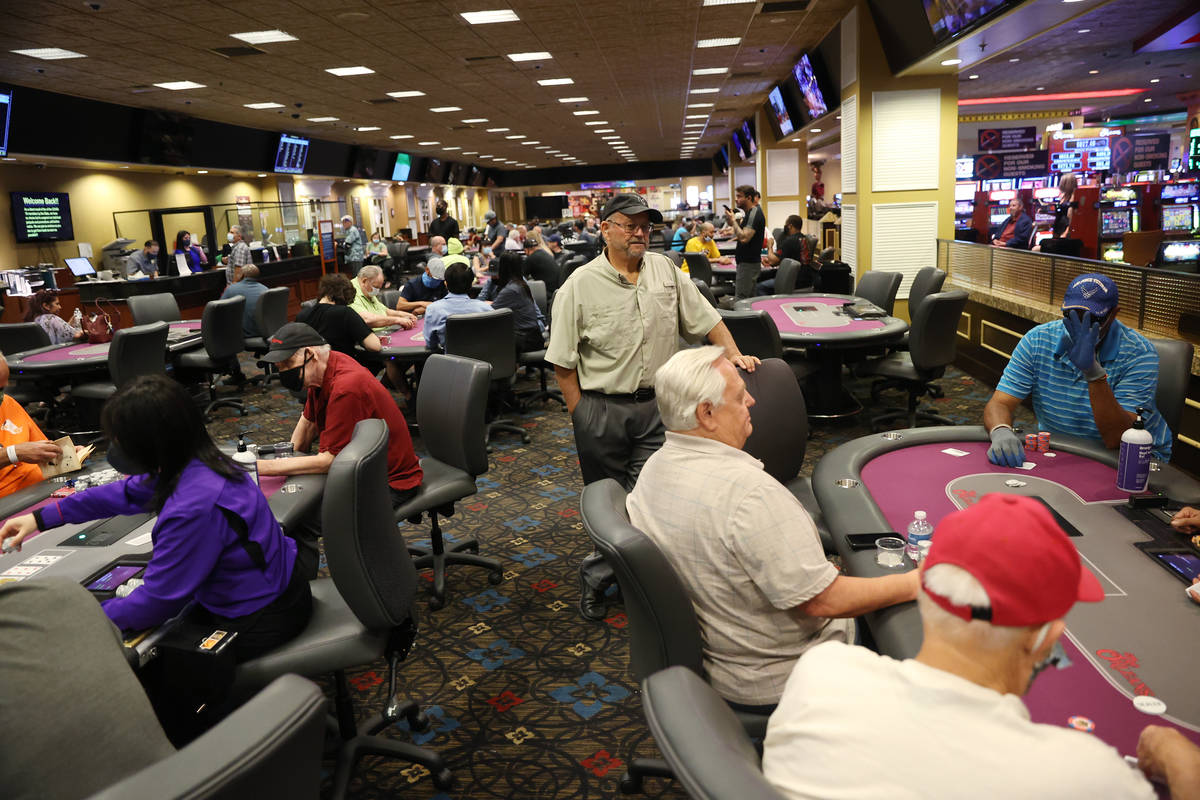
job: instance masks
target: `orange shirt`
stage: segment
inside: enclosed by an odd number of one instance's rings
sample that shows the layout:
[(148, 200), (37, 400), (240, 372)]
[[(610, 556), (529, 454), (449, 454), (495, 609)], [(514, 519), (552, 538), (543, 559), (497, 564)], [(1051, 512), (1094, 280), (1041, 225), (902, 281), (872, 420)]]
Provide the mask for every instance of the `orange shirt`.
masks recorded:
[[(45, 440), (46, 436), (12, 396), (6, 394), (0, 406), (0, 450), (12, 445)], [(21, 463), (0, 467), (0, 497), (6, 496), (42, 480), (42, 469), (38, 464)]]

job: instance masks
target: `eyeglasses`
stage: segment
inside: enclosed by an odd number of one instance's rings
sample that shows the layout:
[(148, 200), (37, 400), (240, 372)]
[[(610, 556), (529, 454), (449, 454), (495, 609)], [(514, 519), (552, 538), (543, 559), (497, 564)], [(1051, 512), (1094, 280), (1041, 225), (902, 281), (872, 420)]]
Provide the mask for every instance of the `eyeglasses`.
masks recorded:
[(617, 227), (624, 231), (628, 236), (640, 231), (648, 235), (653, 230), (653, 224), (649, 222), (642, 224), (621, 223), (614, 220), (606, 220), (611, 225)]

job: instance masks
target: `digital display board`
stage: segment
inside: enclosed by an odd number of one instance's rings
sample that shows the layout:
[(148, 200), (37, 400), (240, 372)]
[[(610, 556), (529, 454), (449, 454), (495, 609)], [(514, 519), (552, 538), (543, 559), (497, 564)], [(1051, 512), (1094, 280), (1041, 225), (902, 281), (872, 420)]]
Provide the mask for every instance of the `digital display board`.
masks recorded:
[(11, 117), (12, 101), (12, 93), (9, 89), (0, 88), (0, 157), (7, 156), (8, 150), (8, 140)]
[(796, 130), (784, 101), (783, 94), (780, 86), (775, 86), (767, 97), (770, 108), (770, 112), (775, 123), (776, 130), (780, 138), (789, 136)]
[(68, 195), (64, 193), (30, 192), (10, 192), (11, 206), (16, 242), (24, 243), (38, 241), (64, 241), (74, 239), (73, 228)]
[(743, 142), (747, 150), (748, 156), (752, 156), (756, 154), (757, 150), (756, 135), (751, 120), (747, 120), (742, 122), (741, 130)]
[(935, 40), (939, 41), (955, 36), (1012, 0), (923, 0), (923, 4), (928, 21), (934, 35)]
[(412, 163), (412, 159), (410, 155), (406, 153), (398, 153), (396, 157), (391, 178), (394, 181), (407, 181), (410, 177)]
[(275, 158), (274, 172), (292, 174), (299, 174), (303, 173), (307, 161), (310, 139), (285, 134), (281, 134)]
[(800, 89), (801, 95), (808, 109), (811, 118), (815, 119), (827, 113), (828, 108), (810, 60), (807, 54), (802, 56), (793, 69), (793, 76)]
[(955, 174), (956, 180), (972, 180), (975, 176), (975, 159), (971, 156), (956, 158), (955, 165)]

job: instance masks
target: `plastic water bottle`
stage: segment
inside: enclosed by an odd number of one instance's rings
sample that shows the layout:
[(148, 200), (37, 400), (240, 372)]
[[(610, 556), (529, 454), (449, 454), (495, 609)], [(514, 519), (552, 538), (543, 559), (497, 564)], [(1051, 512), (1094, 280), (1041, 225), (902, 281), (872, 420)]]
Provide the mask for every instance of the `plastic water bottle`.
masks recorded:
[(1117, 474), (1117, 488), (1123, 492), (1138, 493), (1145, 491), (1148, 481), (1153, 444), (1153, 436), (1145, 428), (1143, 416), (1148, 411), (1140, 406), (1137, 410), (1137, 416), (1132, 426), (1123, 433), (1121, 438)]
[(72, 318), (72, 325), (76, 330), (81, 329), (82, 325), (82, 314), (81, 310), (77, 307), (74, 311)]
[(914, 518), (909, 524), (907, 530), (907, 541), (905, 551), (907, 557), (915, 563), (919, 562), (921, 542), (930, 540), (933, 533), (933, 526), (926, 520), (926, 512), (918, 509), (914, 514)]

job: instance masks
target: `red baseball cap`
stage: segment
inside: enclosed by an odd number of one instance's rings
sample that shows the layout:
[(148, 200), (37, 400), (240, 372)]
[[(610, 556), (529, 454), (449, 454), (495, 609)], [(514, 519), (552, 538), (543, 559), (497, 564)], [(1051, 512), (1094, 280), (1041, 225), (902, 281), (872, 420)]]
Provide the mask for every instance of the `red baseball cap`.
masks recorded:
[(991, 609), (956, 604), (922, 586), (929, 598), (949, 612), (965, 620), (982, 619), (998, 626), (1019, 627), (1038, 625), (1063, 618), (1077, 601), (1100, 602), (1105, 593), (1097, 578), (1082, 565), (1077, 550), (1046, 508), (1034, 498), (997, 492), (985, 496), (974, 505), (946, 516), (936, 528), (924, 569), (940, 564), (951, 564), (968, 572), (982, 585), (991, 602)]

